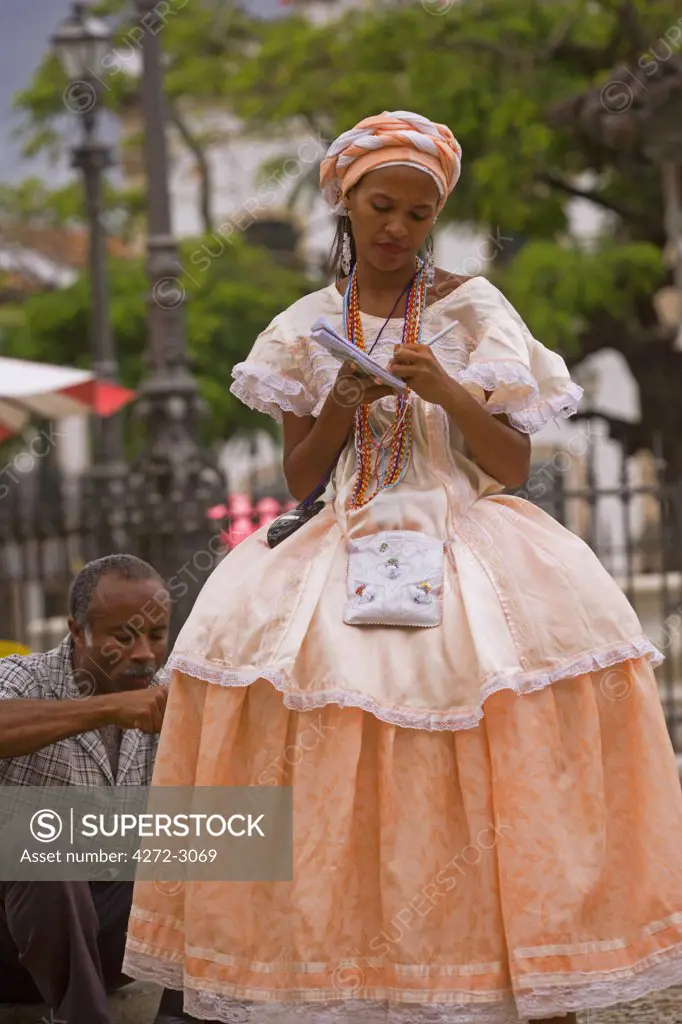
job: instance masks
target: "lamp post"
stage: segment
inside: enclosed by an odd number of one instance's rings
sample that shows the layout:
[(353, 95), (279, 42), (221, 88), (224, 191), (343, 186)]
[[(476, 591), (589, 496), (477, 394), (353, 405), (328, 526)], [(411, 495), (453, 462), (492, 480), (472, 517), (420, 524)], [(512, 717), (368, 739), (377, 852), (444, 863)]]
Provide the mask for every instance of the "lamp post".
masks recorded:
[[(73, 150), (72, 165), (82, 171), (89, 229), (89, 268), (91, 299), (90, 338), (93, 372), (97, 380), (117, 383), (118, 365), (109, 314), (109, 299), (106, 264), (106, 235), (103, 223), (102, 196), (103, 173), (112, 164), (111, 149), (98, 138), (98, 106), (101, 84), (93, 69), (100, 67), (113, 42), (106, 23), (92, 16), (84, 3), (74, 3), (70, 14), (60, 25), (51, 42), (70, 83), (64, 95), (67, 107), (79, 116), (81, 124), (81, 141)], [(102, 545), (110, 543), (101, 532), (103, 510), (111, 510), (111, 502), (120, 492), (125, 471), (123, 459), (121, 415), (117, 414), (109, 417), (92, 416), (93, 464), (90, 475), (96, 498), (93, 511)]]
[(205, 512), (213, 505), (225, 500), (226, 484), (215, 458), (198, 443), (198, 427), (204, 406), (187, 356), (183, 272), (171, 224), (166, 126), (160, 39), (163, 23), (158, 0), (133, 0), (140, 25), (143, 63), (141, 93), (147, 190), (148, 239), (147, 246), (149, 358), (147, 375), (140, 389), (139, 411), (145, 427), (145, 445), (133, 468), (128, 485), (132, 514), (136, 521), (142, 556), (152, 562), (166, 578), (176, 582), (177, 619), (183, 619), (217, 558), (212, 527)]

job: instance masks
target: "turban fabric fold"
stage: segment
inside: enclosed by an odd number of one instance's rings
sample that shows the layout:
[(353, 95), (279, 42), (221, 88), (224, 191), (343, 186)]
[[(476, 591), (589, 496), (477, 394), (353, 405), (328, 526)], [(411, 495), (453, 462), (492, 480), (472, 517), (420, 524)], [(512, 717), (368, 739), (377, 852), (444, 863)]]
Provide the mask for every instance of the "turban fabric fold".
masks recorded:
[(368, 172), (383, 166), (400, 165), (414, 166), (430, 174), (438, 186), (441, 207), (458, 182), (461, 168), (461, 147), (448, 127), (434, 122), (421, 115), (407, 111), (393, 111), (366, 118), (336, 139), (329, 148), (320, 168), (320, 182), (325, 199), (337, 214), (343, 212), (343, 196)]

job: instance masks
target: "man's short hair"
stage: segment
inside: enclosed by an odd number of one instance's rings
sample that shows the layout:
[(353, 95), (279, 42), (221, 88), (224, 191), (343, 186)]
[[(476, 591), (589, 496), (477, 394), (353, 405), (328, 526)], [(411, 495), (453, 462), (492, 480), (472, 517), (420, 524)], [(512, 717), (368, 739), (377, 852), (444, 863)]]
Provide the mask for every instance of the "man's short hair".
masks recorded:
[(157, 581), (161, 589), (166, 590), (166, 585), (160, 574), (148, 563), (132, 555), (126, 554), (111, 554), (89, 562), (81, 569), (72, 582), (69, 593), (69, 613), (78, 626), (87, 627), (92, 597), (99, 581), (105, 576), (114, 575), (120, 578), (134, 580), (143, 580), (152, 579)]

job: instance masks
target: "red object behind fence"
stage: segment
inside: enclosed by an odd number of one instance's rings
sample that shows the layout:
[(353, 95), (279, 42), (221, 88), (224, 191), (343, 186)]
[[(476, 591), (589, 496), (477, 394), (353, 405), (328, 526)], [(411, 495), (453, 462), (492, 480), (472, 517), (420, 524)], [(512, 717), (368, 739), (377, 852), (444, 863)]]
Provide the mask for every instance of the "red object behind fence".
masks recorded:
[(257, 530), (267, 526), (285, 510), (296, 507), (298, 502), (291, 500), (284, 504), (272, 497), (263, 497), (254, 505), (250, 496), (242, 493), (230, 494), (225, 503), (215, 505), (207, 510), (206, 517), (212, 520), (225, 522), (220, 536), (224, 544), (231, 550)]

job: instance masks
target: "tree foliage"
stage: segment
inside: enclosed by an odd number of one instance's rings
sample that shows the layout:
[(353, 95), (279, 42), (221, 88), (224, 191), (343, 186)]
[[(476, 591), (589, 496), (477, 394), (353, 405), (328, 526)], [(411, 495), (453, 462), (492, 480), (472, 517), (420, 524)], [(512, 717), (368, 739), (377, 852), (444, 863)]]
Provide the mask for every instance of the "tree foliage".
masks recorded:
[[(204, 428), (204, 439), (208, 442), (224, 440), (237, 430), (255, 427), (254, 415), (229, 393), (232, 366), (246, 357), (257, 335), (277, 313), (301, 296), (309, 285), (300, 274), (277, 265), (264, 249), (247, 245), (238, 238), (225, 246), (202, 272), (190, 263), (192, 254), (199, 251), (203, 239), (188, 240), (182, 245), (178, 287), (186, 292), (186, 322), (190, 359), (209, 412)], [(2, 350), (4, 355), (81, 367), (90, 366), (89, 316), (90, 300), (87, 276), (81, 276), (72, 287), (36, 295), (26, 301), (21, 322), (5, 324)], [(110, 260), (111, 320), (119, 356), (121, 383), (136, 388), (145, 375), (147, 281), (142, 260)], [(272, 430), (272, 421), (263, 415), (256, 425)], [(217, 251), (212, 239), (211, 251)]]
[[(0, 182), (0, 239), (11, 244), (24, 228), (41, 229), (83, 227), (85, 215), (85, 199), (82, 183), (76, 179), (57, 189), (51, 189), (42, 179), (30, 177), (16, 184), (5, 184)], [(145, 196), (140, 188), (117, 188), (105, 179), (102, 186), (102, 207), (105, 212), (105, 220), (107, 231), (125, 242), (130, 242), (140, 235), (145, 208)]]

